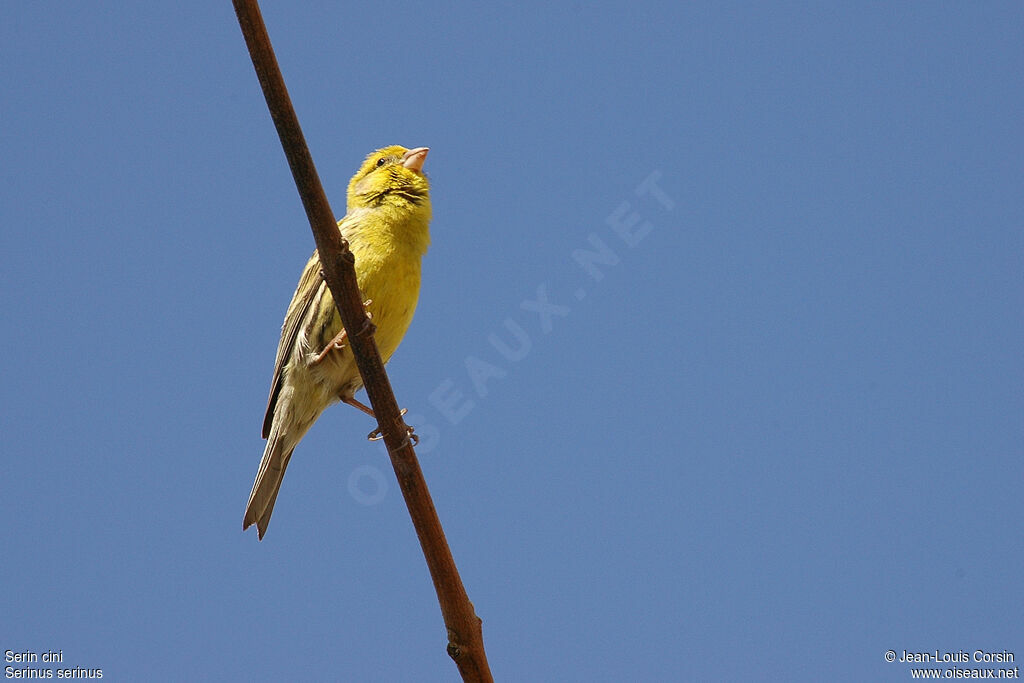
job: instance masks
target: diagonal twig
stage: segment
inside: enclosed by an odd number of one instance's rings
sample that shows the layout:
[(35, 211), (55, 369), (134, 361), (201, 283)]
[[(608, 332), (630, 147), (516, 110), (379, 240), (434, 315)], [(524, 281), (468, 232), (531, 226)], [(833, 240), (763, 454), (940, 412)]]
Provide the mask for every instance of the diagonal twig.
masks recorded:
[(232, 0), (252, 60), (314, 235), (326, 282), (332, 293), (345, 329), (356, 331), (349, 334), (351, 348), (389, 453), (392, 464), (429, 568), (448, 633), (447, 652), (456, 663), (464, 681), (491, 682), (492, 678), (483, 645), (481, 624), (466, 593), (444, 534), (373, 337), (373, 327), (365, 313), (355, 274), (354, 257), (341, 235), (320, 181), (293, 108), (256, 0)]

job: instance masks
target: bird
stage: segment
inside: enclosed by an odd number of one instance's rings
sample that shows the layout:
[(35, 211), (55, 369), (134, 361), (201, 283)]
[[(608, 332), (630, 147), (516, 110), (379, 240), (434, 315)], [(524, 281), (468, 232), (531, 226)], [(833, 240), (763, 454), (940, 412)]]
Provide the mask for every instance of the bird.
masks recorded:
[[(267, 442), (244, 514), (243, 531), (256, 524), (260, 541), (265, 535), (287, 467), (296, 446), (327, 407), (339, 400), (373, 417), (373, 411), (353, 397), (363, 384), (331, 293), (324, 280), (318, 254), (315, 250), (303, 271), (283, 322), (262, 432)], [(422, 259), (430, 243), (429, 226), (431, 211), (428, 179), (422, 170), (429, 148), (410, 148), (394, 145), (371, 152), (348, 184), (346, 215), (337, 223), (354, 256), (357, 281), (364, 300), (364, 306), (376, 329), (375, 338), (382, 361), (386, 363), (399, 345), (412, 320), (419, 296)]]

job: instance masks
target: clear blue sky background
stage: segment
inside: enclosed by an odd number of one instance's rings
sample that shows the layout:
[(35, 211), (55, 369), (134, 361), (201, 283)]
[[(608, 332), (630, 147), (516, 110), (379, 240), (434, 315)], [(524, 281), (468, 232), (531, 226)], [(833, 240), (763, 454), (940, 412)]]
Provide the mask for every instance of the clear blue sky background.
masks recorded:
[[(428, 145), (435, 215), (417, 319), (388, 369), (398, 396), (425, 438), (419, 454), (464, 580), (483, 622), (492, 669), (502, 681), (745, 680), (909, 680), (909, 665), (885, 663), (884, 651), (1011, 651), (1024, 660), (1024, 502), (1024, 275), (1024, 10), (1019, 3), (691, 4), (453, 6), (444, 12), (399, 3), (264, 3), (265, 19), (334, 210), (344, 211), (344, 186), (366, 153), (384, 144)], [(433, 588), (385, 454), (365, 439), (373, 421), (343, 405), (327, 412), (297, 450), (265, 541), (241, 530), (242, 513), (264, 445), (259, 434), (281, 320), (313, 242), (229, 2), (207, 3), (5, 3), (0, 11), (2, 297), (0, 650), (64, 650), (64, 665), (103, 669), (105, 680), (264, 680), (455, 681)], [(616, 262), (582, 268), (573, 254), (602, 243)], [(507, 324), (524, 331), (529, 348), (510, 360), (488, 338), (516, 344)], [(440, 390), (466, 413), (454, 424), (430, 397)], [(529, 308), (541, 288), (560, 313), (544, 318)], [(637, 191), (651, 177), (662, 193)]]

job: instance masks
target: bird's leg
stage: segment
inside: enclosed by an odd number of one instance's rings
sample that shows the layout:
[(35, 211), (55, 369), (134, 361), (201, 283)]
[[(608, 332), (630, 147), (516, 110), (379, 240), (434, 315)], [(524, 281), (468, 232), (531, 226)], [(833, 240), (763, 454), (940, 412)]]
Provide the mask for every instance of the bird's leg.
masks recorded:
[[(342, 350), (345, 346), (344, 342), (347, 337), (347, 331), (343, 328), (326, 346), (311, 363), (311, 365), (317, 365), (323, 362), (332, 350)], [(367, 300), (363, 303), (364, 309), (372, 303), (372, 300)], [(366, 311), (367, 317), (372, 319), (372, 312)], [(369, 410), (363, 406), (364, 411)]]
[(348, 405), (356, 408), (372, 418), (377, 419), (372, 409), (361, 402), (351, 397), (346, 397), (342, 396), (341, 401)]

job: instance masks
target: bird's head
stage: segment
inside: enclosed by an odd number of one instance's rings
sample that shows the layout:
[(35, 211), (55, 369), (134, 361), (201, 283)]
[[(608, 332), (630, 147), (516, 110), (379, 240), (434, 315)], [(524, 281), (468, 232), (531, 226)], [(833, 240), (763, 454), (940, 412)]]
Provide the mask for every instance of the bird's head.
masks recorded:
[(404, 210), (429, 209), (429, 183), (421, 168), (429, 150), (425, 147), (410, 149), (395, 145), (383, 148), (371, 153), (351, 180), (348, 187), (348, 209), (369, 208), (385, 205)]

